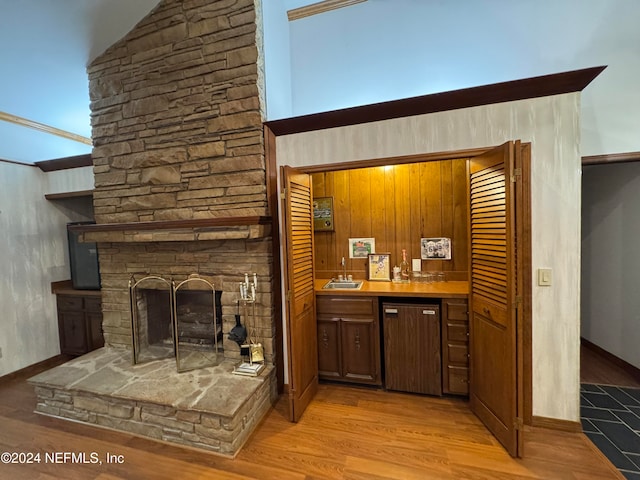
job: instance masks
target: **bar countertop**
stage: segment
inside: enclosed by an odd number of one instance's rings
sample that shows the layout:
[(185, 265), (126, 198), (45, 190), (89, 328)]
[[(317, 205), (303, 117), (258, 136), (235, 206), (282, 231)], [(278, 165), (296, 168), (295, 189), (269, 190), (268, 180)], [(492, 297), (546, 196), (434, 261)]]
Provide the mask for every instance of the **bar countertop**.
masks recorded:
[(397, 283), (389, 281), (372, 281), (364, 280), (361, 289), (325, 289), (321, 288), (331, 279), (316, 279), (314, 285), (316, 295), (331, 295), (368, 296), (403, 297), (444, 298), (463, 298), (469, 296), (469, 283), (466, 281), (452, 281), (428, 283), (419, 282), (401, 283)]

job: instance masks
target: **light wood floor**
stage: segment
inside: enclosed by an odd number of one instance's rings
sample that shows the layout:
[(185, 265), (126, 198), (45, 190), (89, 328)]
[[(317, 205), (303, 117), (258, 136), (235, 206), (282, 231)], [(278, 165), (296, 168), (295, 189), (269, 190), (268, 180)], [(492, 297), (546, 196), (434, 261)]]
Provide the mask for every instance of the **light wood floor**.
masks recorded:
[[(466, 479), (470, 480), (567, 479), (592, 480), (622, 478), (583, 435), (540, 429), (528, 429), (525, 434), (525, 459), (511, 459), (469, 410), (465, 400), (437, 398), (321, 384), (319, 393), (298, 424), (287, 422), (286, 402), (281, 399), (234, 460), (119, 433), (34, 414), (35, 394), (22, 377), (0, 383), (0, 451), (41, 453), (43, 463), (27, 465), (0, 465), (0, 479), (78, 480), (159, 479), (346, 479), (362, 480), (401, 479)], [(44, 463), (45, 452), (96, 452), (104, 464), (94, 465)], [(123, 464), (105, 464), (107, 452), (123, 456)]]

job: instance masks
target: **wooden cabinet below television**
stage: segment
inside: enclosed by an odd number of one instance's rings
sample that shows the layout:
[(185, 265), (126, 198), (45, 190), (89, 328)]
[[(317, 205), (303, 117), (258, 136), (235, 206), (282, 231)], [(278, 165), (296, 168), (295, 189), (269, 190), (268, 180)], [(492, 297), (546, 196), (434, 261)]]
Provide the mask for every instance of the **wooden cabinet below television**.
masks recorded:
[(103, 346), (104, 342), (102, 330), (102, 323), (101, 300), (100, 292), (93, 291), (89, 292), (74, 291), (74, 293), (56, 293), (57, 305), (58, 325), (61, 353), (73, 355), (82, 355)]
[(352, 297), (338, 295), (334, 296), (317, 296), (318, 369), (320, 379), (366, 384), (381, 385), (380, 338), (377, 301), (377, 297)]
[(442, 334), (443, 385), (443, 392), (449, 394), (468, 395), (469, 391), (469, 337), (468, 304), (467, 299), (443, 299), (442, 306), (443, 323)]

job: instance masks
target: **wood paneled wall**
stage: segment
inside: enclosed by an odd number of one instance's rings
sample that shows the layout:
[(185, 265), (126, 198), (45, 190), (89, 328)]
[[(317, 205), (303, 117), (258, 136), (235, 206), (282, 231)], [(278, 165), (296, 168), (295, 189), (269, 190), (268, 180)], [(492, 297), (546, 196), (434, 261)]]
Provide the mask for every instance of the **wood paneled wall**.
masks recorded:
[(335, 230), (331, 232), (315, 231), (315, 257), (316, 278), (329, 278), (341, 272), (340, 260), (344, 256), (347, 262), (347, 272), (358, 278), (366, 278), (366, 261), (362, 259), (349, 259), (348, 238), (375, 237), (376, 253), (391, 253), (391, 266), (400, 264), (402, 248), (406, 248), (409, 262), (414, 258), (420, 258), (420, 239), (426, 237), (446, 237), (452, 240), (452, 260), (422, 260), (422, 271), (442, 271), (447, 273), (447, 278), (453, 280), (468, 280), (468, 224), (466, 174), (466, 159), (457, 159), (317, 173), (312, 174), (314, 197), (333, 197)]

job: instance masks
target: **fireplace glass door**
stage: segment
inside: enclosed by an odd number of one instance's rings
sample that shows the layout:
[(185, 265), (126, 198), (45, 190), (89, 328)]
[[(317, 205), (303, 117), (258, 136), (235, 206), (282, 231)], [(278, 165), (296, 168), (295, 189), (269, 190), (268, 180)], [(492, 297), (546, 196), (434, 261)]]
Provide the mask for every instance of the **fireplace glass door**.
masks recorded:
[(173, 302), (174, 334), (176, 349), (176, 359), (178, 372), (218, 365), (218, 340), (222, 335), (221, 325), (216, 323), (216, 294), (213, 284), (199, 277), (186, 279), (173, 287)]
[(130, 300), (132, 339), (133, 363), (137, 364), (159, 359), (169, 358), (175, 355), (174, 332), (172, 317), (173, 306), (172, 301), (172, 283), (163, 278), (155, 276), (147, 276), (136, 282), (132, 279), (129, 286), (130, 292)]
[(157, 276), (148, 276), (136, 281), (132, 278), (129, 285), (131, 316), (133, 361), (135, 364), (172, 357), (176, 358), (177, 371), (180, 372), (217, 365), (222, 357), (222, 338), (221, 309), (219, 303), (221, 292), (216, 292), (213, 284), (195, 274), (186, 280), (177, 284)]

